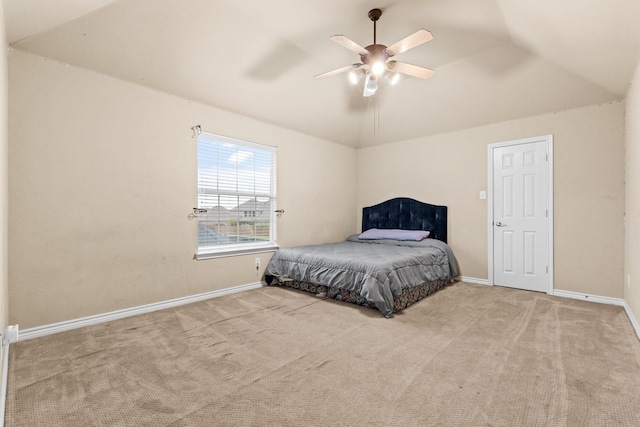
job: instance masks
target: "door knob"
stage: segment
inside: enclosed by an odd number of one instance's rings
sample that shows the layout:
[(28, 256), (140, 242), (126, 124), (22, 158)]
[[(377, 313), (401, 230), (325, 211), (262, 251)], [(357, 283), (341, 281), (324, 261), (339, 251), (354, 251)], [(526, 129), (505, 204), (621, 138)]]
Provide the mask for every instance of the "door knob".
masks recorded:
[(502, 223), (499, 221), (494, 224), (499, 227), (504, 227), (508, 225)]

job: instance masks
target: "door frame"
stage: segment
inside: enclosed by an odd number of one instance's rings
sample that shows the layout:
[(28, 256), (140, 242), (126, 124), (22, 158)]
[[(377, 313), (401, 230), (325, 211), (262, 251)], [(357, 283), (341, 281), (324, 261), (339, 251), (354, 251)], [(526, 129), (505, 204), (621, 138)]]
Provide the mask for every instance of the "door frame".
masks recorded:
[(547, 166), (547, 177), (548, 187), (547, 191), (548, 221), (548, 258), (547, 263), (548, 267), (547, 280), (547, 294), (553, 294), (554, 288), (554, 208), (553, 200), (554, 200), (553, 190), (554, 186), (553, 177), (554, 161), (553, 138), (553, 134), (488, 144), (488, 182), (487, 195), (488, 215), (487, 219), (488, 235), (488, 281), (489, 285), (494, 285), (494, 250), (493, 199), (493, 187), (494, 183), (493, 174), (493, 153), (494, 149), (507, 146), (511, 146), (536, 142), (546, 142)]

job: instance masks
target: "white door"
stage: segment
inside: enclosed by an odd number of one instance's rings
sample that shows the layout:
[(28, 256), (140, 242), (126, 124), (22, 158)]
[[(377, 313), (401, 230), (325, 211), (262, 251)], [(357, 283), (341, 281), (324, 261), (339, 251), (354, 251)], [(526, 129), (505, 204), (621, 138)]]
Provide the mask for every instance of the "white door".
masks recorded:
[(491, 195), (490, 240), (492, 252), (490, 270), (493, 274), (493, 284), (497, 285), (542, 292), (552, 292), (552, 283), (550, 276), (550, 219), (550, 180), (549, 153), (551, 136), (493, 144), (489, 148), (492, 179)]

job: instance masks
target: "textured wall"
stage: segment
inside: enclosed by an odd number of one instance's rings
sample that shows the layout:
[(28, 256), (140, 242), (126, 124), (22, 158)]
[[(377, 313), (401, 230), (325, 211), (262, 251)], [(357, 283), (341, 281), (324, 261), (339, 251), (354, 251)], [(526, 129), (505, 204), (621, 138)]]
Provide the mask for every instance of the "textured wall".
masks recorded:
[(8, 93), (7, 70), (7, 55), (3, 6), (0, 3), (0, 46), (4, 50), (0, 57), (0, 330), (4, 330), (8, 320), (8, 255), (7, 251), (8, 241), (8, 166), (7, 162), (8, 142)]
[(640, 322), (640, 192), (640, 64), (639, 62), (632, 85), (627, 95), (625, 123), (626, 129), (626, 146), (625, 207), (625, 280), (624, 289), (625, 299), (635, 318)]
[[(201, 261), (192, 260), (197, 244), (197, 223), (187, 218), (197, 199), (197, 145), (189, 127), (198, 124), (206, 131), (278, 147), (278, 206), (286, 211), (278, 221), (278, 242), (284, 246), (340, 240), (355, 230), (355, 150), (135, 85), (19, 51), (9, 51), (10, 102), (10, 320), (26, 328), (259, 281), (254, 265), (255, 254)], [(263, 254), (261, 266), (263, 271), (271, 254)]]
[(405, 196), (432, 203), (449, 206), (449, 241), (457, 256), (463, 276), (486, 279), (488, 275), (487, 264), (487, 202), (479, 199), (479, 191), (487, 189), (487, 144), (550, 134), (554, 134), (555, 289), (618, 298), (623, 298), (622, 280), (624, 237), (624, 103), (610, 103), (533, 117), (440, 135), (364, 149), (358, 151), (358, 209), (392, 197)]

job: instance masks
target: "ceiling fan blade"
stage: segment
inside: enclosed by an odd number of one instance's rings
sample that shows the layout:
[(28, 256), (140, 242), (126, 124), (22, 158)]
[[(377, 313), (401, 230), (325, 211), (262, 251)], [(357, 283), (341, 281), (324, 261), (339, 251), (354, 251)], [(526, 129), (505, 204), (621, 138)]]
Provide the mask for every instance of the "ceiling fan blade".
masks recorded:
[(433, 39), (432, 35), (428, 30), (422, 29), (418, 31), (387, 48), (385, 50), (390, 57), (397, 55), (410, 49), (420, 45)]
[(331, 40), (352, 51), (360, 55), (368, 55), (369, 53), (365, 48), (359, 45), (343, 35), (335, 35), (330, 37), (330, 41)]
[(433, 70), (410, 64), (402, 62), (394, 61), (388, 61), (388, 67), (389, 69), (397, 72), (409, 75), (423, 79), (428, 79), (434, 74)]
[(323, 73), (314, 76), (314, 78), (323, 78), (335, 75), (352, 70), (354, 70), (360, 68), (360, 67), (365, 64), (358, 63), (356, 64), (349, 65)]

